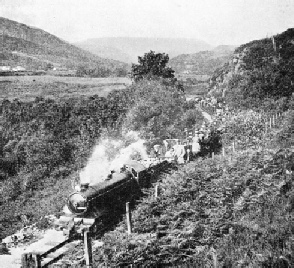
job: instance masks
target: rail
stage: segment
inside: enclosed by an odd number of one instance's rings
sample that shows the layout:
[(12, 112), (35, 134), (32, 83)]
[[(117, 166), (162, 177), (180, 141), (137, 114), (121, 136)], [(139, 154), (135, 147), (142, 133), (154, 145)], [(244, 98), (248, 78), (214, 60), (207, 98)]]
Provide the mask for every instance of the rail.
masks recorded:
[[(34, 252), (24, 253), (22, 256), (22, 268), (28, 268), (33, 267), (37, 268), (46, 267), (51, 264), (62, 258), (66, 251), (62, 251), (58, 252), (57, 251), (62, 248), (66, 245), (76, 241), (80, 243), (84, 242), (84, 250), (86, 263), (87, 267), (92, 267), (93, 262), (92, 255), (92, 242), (91, 237), (93, 226), (96, 222), (89, 222), (80, 228), (81, 236), (78, 238), (70, 233), (68, 238), (63, 241), (57, 243), (47, 250), (43, 252)], [(284, 115), (281, 113), (275, 113), (265, 118), (264, 123), (265, 124), (264, 129), (265, 134), (273, 127), (277, 126), (281, 120), (278, 120)], [(131, 211), (129, 207), (129, 203), (126, 203), (127, 232), (130, 234), (132, 233)], [(224, 158), (230, 148), (234, 154), (237, 150), (237, 142), (233, 140), (232, 145), (226, 148), (223, 145), (222, 149), (221, 154)], [(159, 157), (150, 158), (153, 162), (154, 165), (170, 159), (170, 157), (159, 156)], [(157, 183), (155, 186), (155, 198), (159, 197), (160, 189)], [(178, 139), (179, 143), (177, 144), (188, 140), (182, 139)], [(214, 158), (216, 152), (212, 152), (211, 157)], [(185, 129), (186, 133), (189, 133), (187, 128)], [(56, 255), (52, 253), (57, 252)], [(107, 230), (107, 227), (103, 228)]]

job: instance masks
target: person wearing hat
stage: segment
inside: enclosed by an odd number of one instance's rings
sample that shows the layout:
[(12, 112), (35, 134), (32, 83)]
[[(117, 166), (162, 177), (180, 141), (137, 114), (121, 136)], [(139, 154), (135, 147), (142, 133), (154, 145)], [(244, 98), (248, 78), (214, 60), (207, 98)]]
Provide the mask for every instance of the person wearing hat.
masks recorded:
[(194, 158), (195, 158), (200, 151), (201, 148), (200, 147), (199, 140), (200, 142), (199, 136), (199, 132), (197, 131), (195, 131), (195, 135), (192, 140), (192, 154)]
[(202, 128), (198, 136), (200, 141), (202, 141), (204, 138), (203, 130)]

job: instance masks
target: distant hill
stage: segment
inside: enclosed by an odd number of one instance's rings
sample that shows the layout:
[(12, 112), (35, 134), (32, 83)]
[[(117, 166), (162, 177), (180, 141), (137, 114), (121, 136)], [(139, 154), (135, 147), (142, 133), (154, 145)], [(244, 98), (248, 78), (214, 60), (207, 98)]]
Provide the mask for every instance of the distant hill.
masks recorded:
[(44, 69), (49, 66), (61, 68), (76, 69), (81, 65), (88, 67), (92, 66), (114, 70), (117, 68), (124, 68), (128, 65), (124, 63), (102, 58), (92, 54), (66, 42), (51, 34), (40, 29), (23, 24), (1, 17), (0, 18), (0, 40), (2, 49), (0, 53), (0, 66), (20, 66), (24, 67), (28, 70), (33, 70)]
[(110, 58), (116, 60), (121, 60), (130, 63), (130, 62), (137, 63), (138, 61), (138, 56), (142, 56), (151, 50), (158, 52), (170, 54), (169, 55), (170, 58), (185, 53), (195, 53), (199, 51), (211, 49), (212, 48), (210, 45), (203, 41), (195, 39), (177, 38), (144, 38), (122, 37), (117, 37), (113, 38), (101, 38), (89, 39), (79, 43), (75, 43), (75, 45), (81, 48), (89, 51), (101, 57)]
[(244, 102), (252, 104), (256, 99), (256, 105), (260, 105), (262, 100), (268, 98), (277, 99), (283, 97), (290, 97), (294, 92), (294, 27), (270, 38), (266, 38), (259, 40), (255, 40), (236, 48), (230, 60), (225, 64), (214, 72), (210, 81), (210, 93), (216, 95), (221, 95), (231, 99), (236, 103), (238, 98)]
[(234, 47), (230, 46), (219, 46), (209, 51), (202, 51), (197, 53), (191, 54), (183, 54), (176, 57), (170, 59), (169, 63), (174, 70), (177, 76), (198, 76), (202, 75), (208, 76), (212, 75), (215, 70), (220, 67), (229, 60), (233, 53)]
[(222, 52), (226, 54), (230, 51), (231, 52), (233, 52), (236, 47), (237, 46), (229, 45), (220, 45), (218, 46), (214, 48), (213, 47), (213, 51), (217, 52), (221, 54)]

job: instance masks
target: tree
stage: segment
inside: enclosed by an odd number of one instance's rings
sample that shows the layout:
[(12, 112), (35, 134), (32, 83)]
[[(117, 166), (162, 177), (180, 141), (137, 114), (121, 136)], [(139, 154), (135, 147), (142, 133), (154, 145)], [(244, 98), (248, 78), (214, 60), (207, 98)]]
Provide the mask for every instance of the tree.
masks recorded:
[(171, 68), (166, 66), (169, 60), (169, 56), (167, 54), (163, 53), (156, 53), (153, 51), (148, 52), (150, 53), (145, 53), (143, 57), (138, 57), (138, 60), (139, 64), (132, 64), (131, 76), (136, 82), (143, 79), (144, 78), (151, 79), (155, 76), (161, 77), (164, 78), (170, 78), (174, 79), (174, 72)]
[(185, 100), (182, 93), (175, 87), (162, 85), (161, 81), (154, 80), (150, 81), (145, 79), (138, 82), (131, 86), (129, 92), (132, 92), (132, 96), (133, 98), (131, 107), (126, 115), (123, 126), (123, 129), (127, 131), (133, 130), (134, 131), (138, 131), (144, 135), (142, 136), (152, 136), (159, 137), (170, 136), (169, 130), (172, 125), (178, 126), (178, 119), (183, 113)]

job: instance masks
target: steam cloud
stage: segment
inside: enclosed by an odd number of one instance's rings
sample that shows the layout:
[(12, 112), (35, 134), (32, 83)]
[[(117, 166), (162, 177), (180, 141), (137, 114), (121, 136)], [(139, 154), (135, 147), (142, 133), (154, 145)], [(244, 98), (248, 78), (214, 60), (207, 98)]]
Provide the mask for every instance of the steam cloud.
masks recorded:
[(138, 133), (131, 131), (126, 134), (122, 140), (103, 139), (96, 145), (90, 158), (86, 166), (80, 173), (80, 183), (88, 183), (91, 185), (98, 183), (104, 180), (112, 169), (118, 172), (125, 162), (129, 160), (147, 159), (148, 155), (147, 154), (146, 148), (144, 145), (144, 140), (140, 139)]

